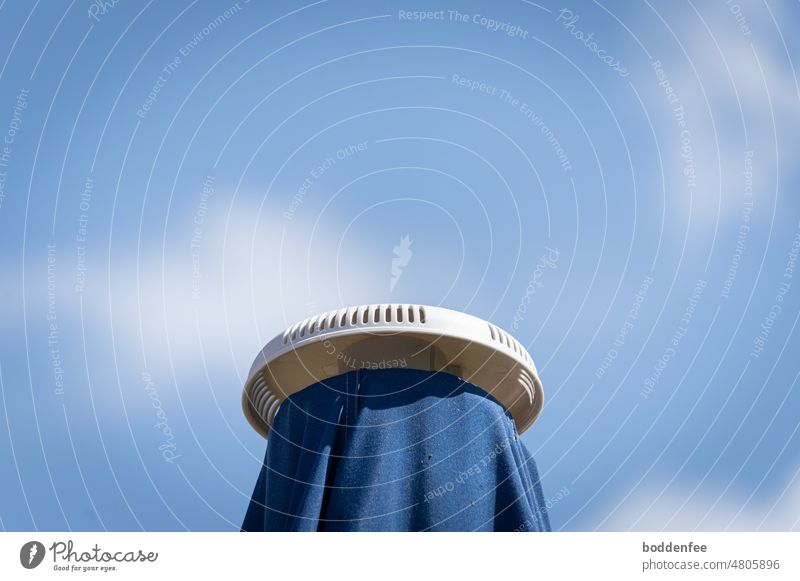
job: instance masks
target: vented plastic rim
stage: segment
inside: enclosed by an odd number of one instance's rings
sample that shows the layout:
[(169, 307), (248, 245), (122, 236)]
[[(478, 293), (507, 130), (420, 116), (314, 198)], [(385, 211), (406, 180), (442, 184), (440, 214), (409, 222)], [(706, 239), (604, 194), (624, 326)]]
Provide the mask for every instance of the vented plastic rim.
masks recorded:
[[(523, 433), (537, 418), (543, 405), (543, 390), (532, 358), (522, 345), (499, 327), (474, 316), (444, 308), (410, 304), (375, 304), (349, 307), (312, 316), (291, 326), (268, 342), (254, 360), (242, 396), (244, 413), (252, 427), (265, 437), (282, 401), (292, 394), (312, 385), (353, 369), (408, 368), (453, 373), (490, 393), (506, 407), (514, 419), (518, 433)], [(366, 347), (384, 358), (357, 359), (348, 354), (362, 352)], [(415, 350), (412, 357), (407, 345), (430, 345), (430, 354)], [(410, 354), (400, 359), (400, 352)]]

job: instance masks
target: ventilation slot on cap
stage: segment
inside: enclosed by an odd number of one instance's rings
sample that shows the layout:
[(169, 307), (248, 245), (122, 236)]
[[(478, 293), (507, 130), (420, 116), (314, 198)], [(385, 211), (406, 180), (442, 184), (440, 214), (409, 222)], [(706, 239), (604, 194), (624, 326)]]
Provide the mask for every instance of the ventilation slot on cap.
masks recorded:
[(528, 397), (529, 401), (533, 401), (535, 390), (534, 385), (534, 381), (528, 372), (523, 369), (519, 369), (518, 382), (523, 388)]

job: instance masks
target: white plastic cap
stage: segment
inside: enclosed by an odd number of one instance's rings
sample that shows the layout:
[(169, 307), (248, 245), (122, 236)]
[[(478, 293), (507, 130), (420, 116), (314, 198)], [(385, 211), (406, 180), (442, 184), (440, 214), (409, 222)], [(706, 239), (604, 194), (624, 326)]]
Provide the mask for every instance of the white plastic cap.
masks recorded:
[(355, 369), (407, 368), (451, 373), (483, 389), (502, 403), (514, 418), (518, 433), (523, 433), (537, 418), (542, 408), (543, 390), (534, 364), (526, 349), (508, 334), (489, 322), (467, 314), (439, 307), (396, 304), (378, 304), (357, 306), (319, 314), (294, 325), (268, 342), (253, 362), (244, 390), (242, 402), (245, 415), (253, 428), (265, 437), (282, 401), (292, 394), (316, 383)]

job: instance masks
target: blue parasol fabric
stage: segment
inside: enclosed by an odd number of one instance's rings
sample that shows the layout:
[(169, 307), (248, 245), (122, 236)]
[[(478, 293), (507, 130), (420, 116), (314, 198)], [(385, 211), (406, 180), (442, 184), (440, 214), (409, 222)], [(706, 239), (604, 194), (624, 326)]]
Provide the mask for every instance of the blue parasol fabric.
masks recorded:
[(246, 531), (543, 531), (551, 530), (535, 462), (516, 433), (514, 422), (503, 406), (484, 390), (449, 374), (407, 369), (358, 369), (318, 383), (290, 396), (280, 407), (270, 431), (265, 459), (241, 528)]

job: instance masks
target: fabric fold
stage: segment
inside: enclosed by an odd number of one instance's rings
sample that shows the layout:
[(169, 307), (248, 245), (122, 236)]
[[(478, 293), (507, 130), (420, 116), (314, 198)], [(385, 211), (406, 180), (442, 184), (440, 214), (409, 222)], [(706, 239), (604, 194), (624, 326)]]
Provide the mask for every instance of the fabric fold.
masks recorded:
[(293, 394), (282, 404), (272, 425), (265, 458), (241, 530), (246, 531), (477, 531), (551, 530), (535, 462), (517, 435), (513, 420), (502, 405), (485, 391), (450, 374), (405, 369), (361, 370), (342, 374)]

